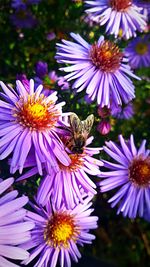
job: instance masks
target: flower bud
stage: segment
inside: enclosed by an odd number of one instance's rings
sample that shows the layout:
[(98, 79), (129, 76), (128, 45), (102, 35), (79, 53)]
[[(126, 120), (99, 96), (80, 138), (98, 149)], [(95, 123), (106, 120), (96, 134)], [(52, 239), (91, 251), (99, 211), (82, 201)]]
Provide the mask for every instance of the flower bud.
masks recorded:
[(97, 130), (100, 134), (105, 135), (106, 135), (110, 132), (111, 128), (111, 126), (109, 122), (110, 121), (104, 120), (103, 120), (100, 122), (99, 123), (97, 127)]

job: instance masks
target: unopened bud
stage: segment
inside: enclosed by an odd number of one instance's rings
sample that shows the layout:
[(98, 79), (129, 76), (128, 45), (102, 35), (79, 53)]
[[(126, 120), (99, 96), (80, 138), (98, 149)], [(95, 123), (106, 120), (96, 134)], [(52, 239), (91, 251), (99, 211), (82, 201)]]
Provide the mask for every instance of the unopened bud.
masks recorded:
[(105, 135), (107, 135), (110, 131), (111, 130), (111, 126), (109, 122), (110, 121), (103, 120), (98, 124), (97, 129), (97, 130), (100, 134)]

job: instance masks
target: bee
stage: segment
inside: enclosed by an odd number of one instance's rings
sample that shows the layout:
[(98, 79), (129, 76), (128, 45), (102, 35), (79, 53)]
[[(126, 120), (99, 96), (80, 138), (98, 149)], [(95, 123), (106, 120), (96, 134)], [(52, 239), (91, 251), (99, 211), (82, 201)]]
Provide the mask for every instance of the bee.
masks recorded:
[(72, 134), (70, 142), (67, 147), (74, 153), (81, 154), (83, 153), (84, 148), (85, 144), (90, 132), (94, 122), (94, 115), (92, 114), (88, 116), (85, 120), (81, 121), (78, 116), (74, 113), (73, 112), (70, 116), (70, 120), (71, 134)]

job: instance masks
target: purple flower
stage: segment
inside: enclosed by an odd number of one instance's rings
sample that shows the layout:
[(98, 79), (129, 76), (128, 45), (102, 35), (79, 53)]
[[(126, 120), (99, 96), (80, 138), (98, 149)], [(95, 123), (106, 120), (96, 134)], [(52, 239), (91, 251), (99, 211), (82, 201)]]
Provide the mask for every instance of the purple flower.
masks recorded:
[(127, 60), (120, 51), (117, 45), (111, 41), (105, 40), (103, 36), (99, 38), (98, 42), (91, 45), (89, 44), (78, 34), (71, 33), (72, 38), (73, 38), (78, 42), (76, 43), (70, 41), (62, 40), (63, 44), (57, 44), (58, 52), (57, 50), (56, 58), (59, 63), (65, 63), (73, 65), (60, 69), (66, 72), (70, 73), (64, 77), (69, 81), (75, 79), (77, 80), (73, 83), (73, 88), (76, 88), (78, 93), (85, 89), (87, 94), (92, 101), (96, 98), (98, 103), (101, 107), (106, 106), (110, 107), (110, 102), (113, 101), (115, 105), (121, 105), (123, 100), (123, 102), (127, 103), (135, 97), (134, 92), (134, 86), (132, 82), (128, 76), (135, 77), (133, 78), (140, 79), (133, 74), (129, 66), (130, 65), (125, 64)]
[(48, 64), (47, 63), (42, 61), (38, 61), (36, 64), (35, 69), (36, 75), (41, 79), (46, 75), (48, 74)]
[(143, 67), (150, 67), (150, 35), (146, 36), (146, 35), (143, 37), (138, 37), (129, 42), (129, 43), (125, 50), (125, 53), (129, 60), (129, 63), (132, 68), (135, 69)]
[(55, 204), (52, 206), (49, 201), (45, 209), (44, 209), (39, 206), (35, 205), (33, 206), (36, 212), (28, 212), (27, 216), (29, 221), (33, 221), (35, 223), (35, 227), (32, 232), (32, 239), (21, 247), (31, 249), (31, 253), (29, 259), (23, 261), (23, 264), (27, 265), (36, 257), (38, 257), (35, 265), (34, 263), (34, 267), (38, 267), (42, 266), (47, 267), (55, 267), (59, 259), (61, 267), (71, 267), (71, 259), (77, 263), (81, 255), (78, 249), (78, 245), (91, 244), (95, 237), (95, 236), (89, 233), (89, 230), (97, 228), (97, 223), (98, 217), (94, 216), (90, 216), (93, 210), (91, 207), (92, 203), (90, 197), (85, 199), (83, 204), (79, 204), (73, 210), (66, 209), (65, 204), (59, 209), (55, 208)]
[(42, 0), (12, 0), (11, 6), (14, 8), (26, 7), (24, 6), (28, 5), (37, 4)]
[(141, 14), (141, 10), (143, 10), (144, 9), (139, 7), (131, 0), (101, 0), (89, 1), (85, 0), (85, 4), (86, 2), (88, 9), (85, 11), (89, 14), (93, 16), (93, 20), (101, 25), (105, 25), (106, 23), (106, 33), (110, 34), (114, 34), (116, 38), (120, 33), (121, 31), (121, 36), (127, 39), (132, 38), (130, 37), (136, 36), (136, 31), (143, 32), (146, 26), (147, 15)]
[(10, 19), (13, 25), (19, 28), (32, 28), (37, 25), (37, 20), (29, 10), (24, 7), (22, 7), (20, 8), (15, 10), (15, 11), (10, 17)]
[(19, 267), (19, 266), (10, 262), (10, 260), (25, 260), (29, 258), (29, 253), (25, 250), (20, 247), (21, 244), (25, 242), (29, 242), (31, 238), (30, 231), (34, 227), (34, 223), (26, 220), (25, 218), (26, 214), (26, 210), (23, 208), (28, 201), (28, 199), (26, 196), (18, 197), (17, 199), (18, 192), (15, 190), (6, 193), (5, 191), (13, 184), (14, 180), (13, 178), (9, 178), (3, 181), (0, 181), (0, 195), (3, 194), (0, 198), (0, 266), (3, 267), (5, 266), (10, 267)]
[(121, 107), (122, 106), (115, 107), (111, 107), (111, 115), (116, 118), (121, 119), (127, 119), (127, 120), (132, 118), (134, 114), (134, 110), (133, 103), (131, 103), (131, 102), (126, 105), (127, 106)]
[(0, 94), (4, 100), (0, 100), (1, 109), (0, 118), (0, 151), (1, 153), (0, 158), (1, 160), (5, 158), (13, 152), (10, 170), (13, 174), (18, 167), (21, 174), (26, 160), (31, 150), (34, 154), (39, 173), (42, 174), (42, 168), (41, 166), (42, 162), (48, 161), (51, 166), (57, 171), (59, 170), (57, 159), (66, 166), (70, 164), (70, 159), (64, 149), (64, 146), (57, 133), (58, 132), (57, 127), (64, 125), (60, 117), (65, 115), (62, 112), (62, 106), (64, 102), (56, 104), (57, 98), (57, 91), (47, 97), (41, 94), (43, 87), (41, 84), (35, 91), (34, 86), (34, 81), (30, 79), (29, 92), (24, 86), (19, 80), (16, 83), (16, 91), (12, 88), (7, 86), (1, 81), (1, 86), (4, 92)]
[(87, 195), (92, 195), (96, 194), (96, 186), (92, 180), (87, 176), (89, 175), (98, 176), (100, 173), (99, 166), (101, 166), (104, 164), (99, 160), (96, 159), (92, 156), (95, 154), (99, 154), (99, 149), (97, 148), (85, 147), (82, 154), (68, 154), (71, 160), (70, 165), (66, 167), (61, 164), (60, 166), (60, 170), (57, 174), (53, 171), (50, 175), (46, 175), (41, 184), (38, 190), (38, 194), (37, 201), (40, 205), (46, 205), (50, 197), (51, 197), (57, 208), (60, 208), (62, 200), (64, 202), (67, 208), (72, 208), (80, 202), (83, 203), (83, 199), (82, 195), (83, 193)]
[(127, 216), (130, 218), (135, 218), (138, 216), (143, 217), (146, 212), (150, 215), (150, 159), (149, 153), (150, 151), (145, 149), (146, 139), (142, 142), (139, 149), (137, 149), (134, 142), (133, 135), (130, 136), (130, 140), (125, 141), (121, 134), (119, 137), (120, 145), (113, 142), (112, 141), (106, 142), (106, 146), (104, 146), (104, 150), (112, 159), (112, 161), (103, 160), (106, 170), (105, 172), (101, 172), (100, 177), (105, 179), (100, 182), (100, 188), (101, 192), (106, 192), (114, 189), (119, 187), (119, 189), (114, 195), (108, 202), (111, 203), (112, 208), (118, 204), (118, 208), (117, 215), (121, 212), (123, 213), (123, 216)]
[[(67, 208), (72, 208), (80, 202), (83, 203), (83, 193), (87, 195), (92, 195), (96, 194), (96, 186), (94, 182), (87, 176), (89, 175), (96, 176), (100, 175), (99, 166), (103, 166), (102, 162), (92, 156), (99, 153), (102, 148), (95, 148), (87, 147), (92, 141), (93, 137), (90, 137), (86, 142), (83, 153), (79, 154), (75, 153), (67, 152), (69, 157), (71, 161), (69, 166), (65, 166), (59, 163), (58, 162), (60, 171), (56, 173), (55, 170), (50, 169), (48, 165), (43, 165), (45, 177), (43, 178), (38, 190), (37, 201), (39, 205), (45, 206), (49, 200), (50, 196), (55, 205), (59, 209), (63, 201)], [(18, 181), (29, 178), (34, 175), (38, 172), (34, 158), (30, 157), (26, 162), (25, 167), (33, 167), (19, 178), (16, 180)], [(62, 137), (69, 143), (70, 139), (66, 135)], [(66, 146), (66, 152), (68, 149)]]

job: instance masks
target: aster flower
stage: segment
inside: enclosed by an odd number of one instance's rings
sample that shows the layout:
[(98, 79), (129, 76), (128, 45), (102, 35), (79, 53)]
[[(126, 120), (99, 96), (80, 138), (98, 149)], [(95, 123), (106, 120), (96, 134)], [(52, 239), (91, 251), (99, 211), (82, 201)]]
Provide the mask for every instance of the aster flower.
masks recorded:
[(143, 9), (142, 7), (138, 7), (134, 1), (130, 0), (102, 0), (88, 1), (86, 0), (85, 3), (86, 3), (88, 8), (86, 11), (87, 13), (92, 15), (93, 16), (93, 20), (100, 24), (101, 25), (105, 25), (106, 23), (106, 33), (110, 34), (114, 34), (116, 38), (119, 35), (121, 30), (121, 36), (127, 39), (132, 38), (130, 37), (136, 36), (136, 31), (142, 32), (145, 28), (147, 23), (146, 22), (147, 18), (144, 14), (140, 14)]
[(0, 195), (3, 194), (0, 198), (0, 267), (19, 267), (18, 265), (10, 262), (12, 260), (25, 260), (29, 257), (29, 253), (25, 250), (19, 247), (22, 243), (30, 241), (31, 237), (30, 234), (30, 230), (34, 228), (34, 223), (29, 221), (25, 221), (26, 211), (23, 207), (28, 201), (28, 197), (24, 196), (17, 198), (18, 192), (15, 190), (6, 193), (6, 190), (13, 184), (14, 180), (13, 178), (9, 178), (3, 181), (0, 181)]
[(56, 208), (55, 205), (51, 206), (50, 202), (48, 203), (46, 208), (44, 209), (35, 205), (34, 206), (36, 213), (32, 212), (28, 212), (27, 216), (29, 220), (35, 222), (35, 227), (32, 232), (32, 239), (21, 247), (31, 249), (31, 253), (29, 259), (23, 261), (23, 264), (28, 265), (35, 257), (39, 257), (33, 267), (38, 267), (42, 266), (47, 267), (55, 267), (59, 260), (61, 267), (71, 267), (71, 259), (77, 263), (81, 255), (78, 249), (78, 245), (91, 244), (95, 237), (95, 236), (89, 233), (89, 230), (97, 228), (97, 222), (98, 218), (95, 216), (90, 216), (93, 210), (91, 207), (92, 203), (90, 197), (85, 199), (83, 204), (78, 204), (75, 208), (71, 210), (67, 209), (64, 205), (59, 209)]
[(129, 60), (129, 63), (132, 68), (135, 69), (143, 67), (150, 67), (150, 36), (148, 35), (143, 37), (138, 37), (129, 42), (129, 43), (125, 50), (125, 53)]
[[(37, 201), (39, 205), (45, 206), (49, 200), (50, 196), (55, 205), (59, 209), (63, 201), (67, 208), (72, 208), (80, 202), (83, 203), (83, 193), (87, 195), (92, 195), (96, 194), (96, 186), (94, 182), (87, 176), (89, 175), (96, 176), (100, 175), (99, 167), (104, 165), (101, 161), (92, 156), (96, 154), (99, 154), (100, 148), (87, 147), (87, 144), (91, 143), (92, 138), (90, 137), (87, 141), (87, 143), (82, 154), (72, 153), (68, 152), (68, 156), (70, 157), (71, 162), (69, 166), (65, 166), (59, 163), (59, 172), (56, 173), (55, 170), (51, 170), (48, 165), (43, 164), (44, 172), (44, 178), (42, 178), (41, 183), (38, 189)], [(27, 179), (34, 175), (38, 172), (37, 167), (35, 167), (35, 161), (33, 157), (31, 157), (25, 162), (25, 167), (32, 167), (31, 169), (17, 179), (18, 182), (22, 180)]]
[(33, 15), (30, 10), (29, 10), (25, 7), (21, 7), (17, 9), (16, 9), (14, 13), (10, 16), (10, 19), (13, 25), (19, 28), (32, 28), (37, 25), (37, 20)]
[(69, 81), (75, 79), (77, 80), (73, 83), (73, 88), (77, 89), (77, 92), (80, 92), (85, 89), (89, 97), (93, 101), (96, 97), (98, 103), (101, 107), (106, 106), (110, 106), (110, 101), (112, 101), (117, 105), (121, 105), (123, 100), (123, 102), (127, 103), (135, 97), (134, 92), (134, 86), (132, 82), (128, 76), (135, 77), (133, 78), (140, 79), (134, 75), (130, 69), (129, 65), (125, 64), (127, 60), (120, 51), (117, 45), (111, 41), (105, 40), (103, 36), (99, 38), (98, 42), (91, 45), (89, 44), (78, 34), (71, 33), (71, 37), (77, 41), (76, 43), (70, 41), (62, 40), (63, 44), (57, 44), (58, 50), (56, 56), (58, 63), (65, 63), (73, 65), (60, 69), (66, 72), (70, 73), (64, 77)]
[(109, 161), (103, 160), (106, 172), (101, 172), (100, 177), (105, 179), (100, 182), (100, 188), (101, 192), (106, 192), (113, 189), (120, 188), (108, 202), (111, 203), (112, 208), (118, 204), (118, 208), (117, 215), (121, 212), (123, 213), (123, 216), (127, 216), (130, 218), (135, 218), (138, 216), (143, 217), (145, 213), (150, 213), (150, 158), (149, 153), (150, 151), (145, 148), (146, 140), (143, 140), (138, 150), (136, 147), (134, 142), (133, 135), (130, 136), (130, 140), (125, 141), (121, 134), (119, 137), (120, 144), (116, 144), (112, 141), (106, 142), (106, 146), (104, 146), (104, 150), (114, 161)]
[(62, 112), (62, 106), (64, 102), (56, 104), (57, 98), (57, 91), (47, 97), (41, 94), (43, 87), (41, 84), (35, 91), (34, 86), (34, 82), (31, 78), (29, 86), (29, 92), (20, 81), (16, 81), (16, 91), (12, 88), (7, 86), (2, 82), (0, 83), (4, 93), (0, 93), (4, 100), (0, 100), (1, 109), (0, 120), (0, 160), (5, 158), (13, 152), (10, 171), (14, 173), (18, 167), (21, 174), (27, 157), (29, 152), (33, 151), (38, 169), (39, 173), (42, 174), (41, 162), (48, 161), (53, 168), (58, 172), (58, 166), (57, 159), (64, 165), (69, 165), (70, 159), (64, 150), (64, 146), (57, 133), (57, 126), (61, 126), (64, 125), (61, 120)]

